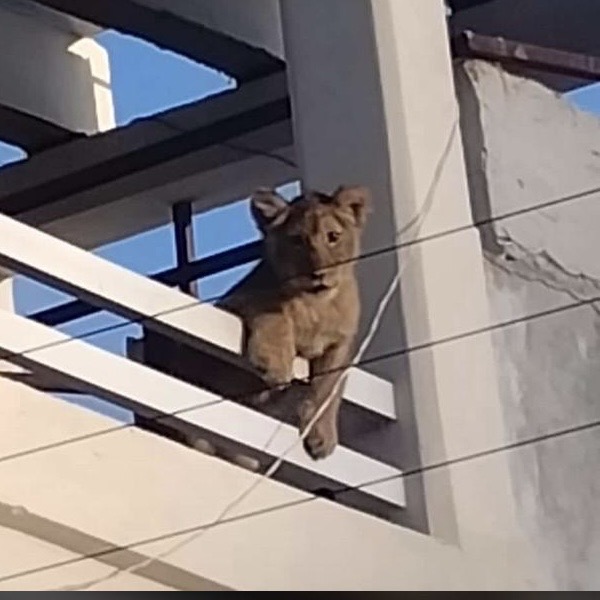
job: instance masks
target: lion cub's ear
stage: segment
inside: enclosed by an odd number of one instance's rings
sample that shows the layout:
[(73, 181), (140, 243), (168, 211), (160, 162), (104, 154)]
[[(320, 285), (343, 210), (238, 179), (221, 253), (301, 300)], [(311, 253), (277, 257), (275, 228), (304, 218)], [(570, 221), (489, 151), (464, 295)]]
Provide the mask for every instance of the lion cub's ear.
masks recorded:
[(272, 189), (260, 188), (253, 195), (250, 203), (252, 216), (263, 234), (268, 230), (281, 224), (285, 221), (289, 210), (288, 203)]
[(333, 196), (334, 201), (339, 207), (352, 213), (356, 226), (362, 228), (366, 221), (367, 217), (371, 210), (371, 194), (368, 188), (361, 186), (340, 186), (335, 192)]

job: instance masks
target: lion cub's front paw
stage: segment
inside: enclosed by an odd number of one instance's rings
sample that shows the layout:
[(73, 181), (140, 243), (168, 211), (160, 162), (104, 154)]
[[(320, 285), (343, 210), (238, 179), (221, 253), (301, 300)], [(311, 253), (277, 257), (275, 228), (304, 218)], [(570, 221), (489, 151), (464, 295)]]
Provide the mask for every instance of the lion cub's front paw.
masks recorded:
[(261, 375), (266, 382), (272, 385), (284, 385), (290, 381), (292, 377), (292, 367), (278, 355), (271, 355), (254, 351), (249, 349), (246, 357), (251, 364)]
[[(304, 448), (308, 455), (315, 460), (322, 459), (332, 454), (338, 442), (338, 435), (336, 423), (327, 412), (316, 421), (303, 443)], [(303, 433), (307, 426), (317, 411), (316, 407), (312, 401), (306, 400), (301, 405), (299, 410), (300, 424), (300, 432)]]
[(275, 361), (268, 362), (264, 360), (258, 360), (257, 357), (249, 356), (251, 364), (260, 372), (262, 380), (267, 387), (265, 390), (248, 395), (246, 401), (251, 405), (258, 406), (266, 403), (270, 400), (274, 398), (290, 385), (292, 378), (291, 371), (286, 365), (280, 364), (276, 364)]
[(292, 378), (291, 370), (286, 367), (280, 367), (276, 368), (272, 366), (270, 368), (262, 369), (262, 378), (269, 387), (269, 391), (279, 391), (290, 385)]

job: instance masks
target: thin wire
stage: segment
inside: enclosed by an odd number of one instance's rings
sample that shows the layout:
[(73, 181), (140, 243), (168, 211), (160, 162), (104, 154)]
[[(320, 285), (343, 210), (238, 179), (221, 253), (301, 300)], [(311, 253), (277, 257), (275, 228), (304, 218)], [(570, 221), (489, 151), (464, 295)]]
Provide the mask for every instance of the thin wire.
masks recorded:
[[(60, 340), (32, 348), (19, 353), (3, 354), (0, 358), (9, 361), (77, 340), (83, 340), (93, 336), (123, 328), (155, 318), (166, 315), (198, 305), (201, 303), (196, 300), (181, 306), (163, 311), (151, 317), (144, 317), (82, 333), (64, 340)], [(102, 431), (75, 437), (5, 456), (0, 458), (0, 463), (75, 443), (136, 426), (134, 423), (109, 428)], [(419, 213), (398, 232), (398, 237), (400, 237), (418, 223), (422, 214), (427, 212), (433, 199), (433, 189), (437, 184), (443, 163), (441, 159), (436, 167), (433, 180), (435, 184), (429, 191), (422, 211)], [(180, 410), (150, 418), (151, 422), (158, 421), (217, 404), (226, 401), (226, 398), (207, 404), (200, 404)], [(384, 307), (389, 301), (389, 297), (394, 288), (398, 285), (400, 274), (391, 283), (387, 293), (384, 298)], [(265, 445), (265, 450), (269, 447), (284, 423), (279, 423)], [(456, 122), (444, 151), (444, 157), (447, 155), (457, 127)], [(239, 145), (236, 149), (251, 153), (256, 151)], [(344, 378), (353, 364), (346, 365), (341, 377)], [(221, 299), (220, 295), (212, 299), (204, 299), (202, 304)], [(275, 159), (282, 157), (267, 153), (262, 153)], [(283, 386), (267, 389), (267, 391), (274, 391)], [(336, 389), (342, 383), (340, 378), (336, 384)], [(360, 350), (358, 356), (362, 356), (363, 350)], [(231, 397), (227, 400), (235, 400), (236, 398)], [(376, 319), (380, 319), (380, 315), (376, 315)], [(337, 371), (332, 369), (331, 374)], [(244, 394), (240, 399), (249, 394)], [(400, 248), (401, 244), (395, 247)]]
[(459, 226), (434, 233), (394, 246), (383, 247), (360, 255), (359, 260), (376, 257), (403, 248), (440, 239), (452, 235), (465, 232), (473, 228), (477, 228), (528, 214), (534, 212), (551, 208), (574, 201), (581, 200), (587, 197), (600, 193), (600, 187), (596, 187), (526, 207), (511, 211), (487, 218), (474, 221), (472, 223)]
[[(324, 372), (324, 375), (348, 368), (365, 366), (388, 360), (446, 344), (452, 343), (473, 337), (525, 323), (542, 318), (559, 314), (591, 304), (600, 302), (600, 295), (568, 304), (503, 321), (483, 327), (410, 346), (397, 350), (367, 358), (351, 364)], [(0, 457), (0, 463), (6, 462), (26, 456), (91, 439), (135, 426), (134, 424), (124, 424), (111, 428), (37, 447), (17, 453)], [(149, 419), (158, 421), (222, 403), (232, 398), (215, 400), (211, 403), (204, 403), (184, 408)], [(280, 388), (274, 387), (266, 390), (276, 390)]]
[[(600, 302), (600, 295), (558, 307), (530, 314), (451, 336), (411, 346), (362, 360), (354, 364), (347, 365), (343, 367), (359, 367), (398, 357), (444, 344), (449, 343), (523, 323), (568, 311), (590, 304)], [(79, 442), (84, 441), (131, 427), (135, 427), (135, 424), (125, 424), (89, 434), (78, 436), (50, 444), (44, 445), (0, 458), (0, 463)], [(94, 335), (97, 331), (85, 333), (79, 336), (32, 348), (20, 353), (9, 354), (5, 353), (0, 355), (0, 359), (7, 360), (34, 353), (38, 351)], [(226, 399), (221, 399), (207, 405), (203, 403), (158, 416), (151, 419), (158, 421), (183, 414), (226, 401)], [(595, 189), (571, 197), (581, 197), (585, 194), (595, 193)], [(179, 309), (171, 309), (155, 315), (160, 316)], [(396, 246), (399, 249), (410, 246), (410, 242)], [(99, 331), (113, 330), (115, 326), (103, 328)], [(128, 326), (128, 324), (118, 324), (118, 327)], [(195, 306), (199, 302), (195, 301), (191, 306)], [(556, 205), (557, 200), (551, 202)], [(333, 372), (341, 368), (328, 371)], [(551, 203), (545, 203), (546, 207)], [(274, 390), (279, 388), (270, 388)]]
[[(471, 453), (408, 470), (389, 477), (369, 480), (357, 485), (338, 488), (334, 493), (341, 495), (355, 491), (359, 491), (382, 483), (406, 478), (477, 460), (505, 452), (516, 450), (526, 447), (595, 429), (600, 427), (600, 419), (582, 424), (556, 430), (484, 450)], [(112, 546), (107, 549), (65, 560), (3, 576), (0, 576), (0, 582), (4, 582), (89, 560), (93, 560), (117, 552), (134, 549), (150, 544), (171, 539), (203, 530), (211, 523), (191, 527), (136, 541), (116, 548)], [(312, 494), (308, 497), (245, 513), (223, 520), (220, 525), (246, 521), (257, 516), (262, 516), (300, 505), (307, 504), (316, 500), (327, 501), (317, 494)]]
[[(362, 254), (357, 257), (338, 262), (326, 267), (328, 269), (398, 251), (405, 248), (439, 239), (467, 231), (474, 228), (517, 217), (538, 210), (542, 210), (562, 204), (582, 199), (600, 192), (600, 186), (566, 196), (499, 215), (418, 238), (378, 249)], [(216, 303), (227, 295), (223, 294), (200, 300), (196, 300), (149, 315), (128, 319), (124, 322), (91, 330), (65, 339), (34, 347), (18, 353), (0, 353), (0, 360), (11, 360), (37, 351), (55, 347), (76, 340), (82, 340), (128, 327), (132, 325), (141, 325), (159, 318), (187, 310), (203, 304)], [(293, 277), (286, 281), (295, 279)]]
[(600, 419), (564, 428), (547, 433), (519, 440), (502, 445), (464, 455), (453, 459), (449, 459), (431, 464), (425, 467), (417, 467), (392, 476), (388, 476), (372, 480), (368, 482), (355, 486), (345, 486), (334, 491), (334, 493), (344, 493), (352, 491), (359, 491), (372, 486), (408, 477), (443, 468), (449, 467), (509, 451), (578, 433), (580, 433), (600, 427)]
[[(432, 234), (365, 253), (355, 258), (335, 263), (327, 268), (331, 268), (393, 252), (415, 245), (424, 243), (469, 230), (474, 227), (479, 227), (563, 204), (582, 199), (600, 192), (600, 187), (596, 187), (544, 202), (512, 211)], [(142, 325), (161, 317), (177, 313), (204, 304), (216, 302), (222, 299), (225, 295), (218, 295), (201, 301), (195, 300), (185, 304), (150, 315), (129, 319), (125, 322), (99, 328), (72, 336), (66, 339), (34, 347), (18, 353), (0, 353), (0, 360), (11, 360), (77, 340), (84, 340), (94, 336), (116, 331), (137, 324)], [(236, 145), (236, 149), (253, 154), (257, 150)], [(283, 159), (278, 155), (261, 151), (261, 154), (276, 160)]]
[[(381, 248), (362, 254), (357, 257), (334, 263), (325, 268), (328, 269), (398, 251), (408, 247), (425, 243), (467, 231), (471, 229), (513, 218), (539, 210), (543, 210), (600, 193), (600, 187), (595, 187), (573, 194), (495, 216), (452, 228), (404, 242)], [(74, 340), (80, 340), (115, 331), (134, 325), (142, 325), (158, 318), (187, 310), (203, 304), (211, 304), (223, 299), (227, 294), (222, 294), (200, 300), (196, 300), (149, 315), (129, 319), (125, 322), (91, 330), (71, 337), (67, 339), (28, 349), (20, 353), (0, 354), (0, 360), (10, 360), (35, 351), (55, 347)], [(295, 279), (292, 277), (283, 283)]]
[[(201, 530), (190, 535), (154, 557), (150, 557), (125, 569), (117, 568), (105, 576), (80, 584), (61, 587), (59, 591), (88, 589), (95, 585), (105, 582), (124, 573), (132, 573), (172, 554), (195, 541), (222, 522), (226, 517), (261, 485), (273, 476), (293, 450), (306, 439), (318, 421), (334, 401), (349, 372), (350, 366), (337, 371), (338, 376), (331, 391), (306, 424), (298, 439), (283, 452), (260, 477), (256, 478), (244, 491), (227, 504), (210, 525)], [(415, 226), (417, 236), (433, 204), (440, 179), (449, 156), (458, 126), (458, 118), (453, 124), (445, 146), (434, 170), (431, 182), (422, 206), (417, 213), (396, 235), (398, 239)], [(360, 361), (362, 355), (370, 344), (379, 326), (384, 313), (393, 295), (397, 290), (401, 275), (408, 261), (406, 260), (400, 266), (379, 303), (368, 332), (364, 338), (352, 362)], [(278, 424), (276, 431), (282, 426)]]
[[(0, 457), (0, 464), (44, 452), (92, 439), (131, 428), (139, 427), (136, 423), (125, 423), (119, 425), (94, 432), (70, 438), (66, 438), (59, 441), (43, 445)], [(147, 421), (156, 422), (178, 416), (187, 412), (205, 409), (222, 403), (226, 400), (222, 398), (211, 402), (199, 404), (192, 407), (188, 407), (175, 411), (154, 417), (147, 418)]]
[[(386, 478), (375, 479), (356, 486), (347, 486), (334, 491), (335, 494), (359, 490), (394, 479), (398, 479), (457, 464), (498, 453), (583, 431), (600, 427), (600, 420), (590, 422), (507, 444), (502, 446), (443, 461), (426, 466), (405, 471), (399, 474)], [(520, 319), (516, 319), (490, 326), (495, 329), (524, 322), (579, 307), (600, 300), (600, 296), (541, 312), (534, 315)], [(207, 525), (202, 525), (197, 527), (134, 543), (123, 547), (123, 549), (133, 548), (141, 545), (206, 529)], [(391, 355), (397, 356), (400, 352), (415, 351), (443, 343), (448, 343), (460, 339), (466, 335), (446, 337), (433, 343), (424, 344), (384, 356), (371, 359), (362, 363), (385, 359)], [(221, 523), (236, 521), (258, 514), (263, 514), (284, 508), (297, 503), (287, 503), (282, 505), (261, 511), (222, 521)], [(68, 562), (40, 568), (44, 570), (100, 556), (107, 553), (119, 551), (113, 548), (104, 552), (83, 556)], [(490, 327), (471, 331), (468, 335), (491, 331)], [(2, 581), (24, 575), (20, 573), (0, 579)], [(99, 432), (86, 437), (93, 437), (107, 432)], [(306, 501), (319, 498), (315, 495)]]
[[(478, 227), (572, 201), (600, 192), (600, 187), (589, 190), (514, 211), (419, 238), (389, 247), (376, 250), (358, 257), (352, 261), (372, 257), (436, 239), (468, 230), (474, 227)], [(555, 309), (544, 311), (521, 319), (517, 319), (464, 333), (404, 349), (362, 361), (353, 361), (355, 365), (366, 364), (420, 350), (485, 332), (571, 309), (598, 301), (600, 298), (592, 298)], [(198, 305), (198, 300), (179, 307), (137, 319), (132, 319), (125, 323), (101, 328), (64, 340), (39, 346), (11, 356), (15, 358), (75, 340), (82, 339), (119, 329), (137, 323), (141, 323)], [(61, 442), (40, 447), (36, 451), (40, 451), (110, 433), (132, 426), (130, 423), (91, 434), (72, 438), (67, 442)], [(269, 157), (296, 168), (296, 164), (283, 157), (269, 153), (231, 144), (222, 144), (233, 149)], [(26, 451), (7, 457), (3, 457), (0, 462), (33, 453), (33, 451)], [(195, 408), (190, 407), (170, 414), (174, 416)], [(342, 382), (349, 366), (346, 366), (337, 383)], [(196, 408), (216, 405), (224, 400), (219, 400)], [(211, 302), (221, 299), (216, 297), (202, 302)], [(157, 419), (164, 419), (170, 415), (160, 415)], [(392, 283), (397, 285), (398, 274)], [(11, 355), (1, 357), (9, 361)], [(407, 229), (413, 224), (409, 223)]]
[[(553, 200), (486, 219), (467, 225), (458, 227), (389, 247), (380, 249), (353, 259), (358, 260), (375, 256), (439, 238), (465, 231), (469, 229), (522, 215), (531, 212), (544, 209), (575, 200), (600, 192), (600, 188), (593, 188), (588, 190)], [(367, 364), (431, 347), (487, 332), (568, 310), (599, 301), (600, 297), (596, 297), (524, 317), (512, 320), (430, 342), (388, 353), (384, 355), (361, 361), (354, 366)], [(161, 312), (155, 315), (129, 321), (125, 323), (102, 328), (68, 339), (30, 349), (23, 352), (11, 355), (15, 358), (77, 339), (84, 339), (91, 336), (125, 327), (138, 322), (142, 322), (199, 305), (198, 300), (188, 304)], [(85, 436), (74, 438), (64, 443), (72, 443), (132, 426), (128, 424)], [(34, 452), (26, 451), (12, 457), (13, 458)], [(203, 302), (211, 302), (221, 298), (217, 297)], [(10, 360), (10, 355), (0, 357), (6, 360)], [(194, 410), (192, 406), (180, 412)], [(165, 418), (170, 415), (161, 415), (158, 419)], [(53, 444), (42, 448), (57, 447)], [(43, 451), (41, 446), (37, 451)], [(173, 415), (181, 413), (177, 411)]]

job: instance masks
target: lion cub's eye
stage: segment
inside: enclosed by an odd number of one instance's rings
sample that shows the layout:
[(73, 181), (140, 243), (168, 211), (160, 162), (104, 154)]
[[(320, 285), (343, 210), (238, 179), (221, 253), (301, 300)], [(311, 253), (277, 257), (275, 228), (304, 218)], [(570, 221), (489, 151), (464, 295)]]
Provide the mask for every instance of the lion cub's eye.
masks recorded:
[(333, 244), (337, 243), (342, 235), (339, 232), (335, 231), (331, 231), (327, 233), (327, 237), (328, 243)]

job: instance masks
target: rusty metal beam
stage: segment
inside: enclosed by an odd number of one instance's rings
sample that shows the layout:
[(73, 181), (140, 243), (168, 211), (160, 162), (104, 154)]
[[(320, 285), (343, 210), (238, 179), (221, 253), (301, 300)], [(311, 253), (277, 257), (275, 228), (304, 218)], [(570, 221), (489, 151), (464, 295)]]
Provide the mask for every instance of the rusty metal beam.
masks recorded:
[(453, 55), (457, 58), (479, 58), (485, 60), (496, 61), (504, 65), (514, 66), (564, 75), (570, 77), (595, 81), (600, 80), (600, 57), (564, 51), (552, 48), (533, 45), (506, 39), (478, 34), (471, 31), (464, 31), (452, 38)]

